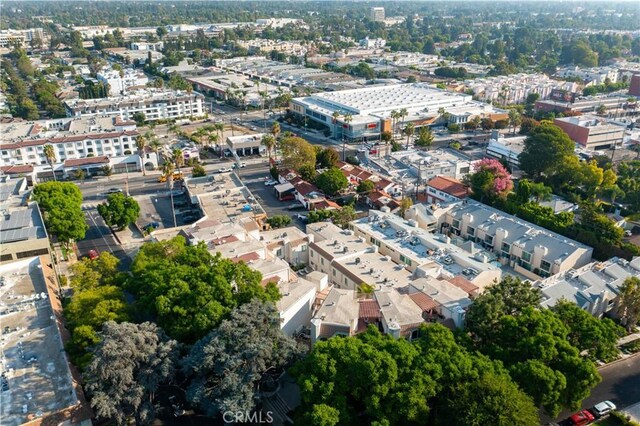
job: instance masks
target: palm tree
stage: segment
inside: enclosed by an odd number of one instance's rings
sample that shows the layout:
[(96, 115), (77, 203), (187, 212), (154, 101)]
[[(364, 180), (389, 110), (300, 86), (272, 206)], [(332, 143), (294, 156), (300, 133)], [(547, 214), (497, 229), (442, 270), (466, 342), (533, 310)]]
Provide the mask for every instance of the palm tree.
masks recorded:
[(278, 139), (281, 132), (281, 128), (279, 123), (276, 121), (272, 124), (271, 131), (271, 132), (276, 140)]
[(55, 171), (53, 166), (56, 160), (56, 156), (54, 146), (49, 144), (44, 146), (43, 151), (47, 161), (51, 167), (54, 181), (56, 181)]
[(410, 138), (414, 135), (415, 131), (415, 126), (414, 124), (410, 122), (405, 126), (404, 133), (405, 133), (407, 137), (406, 147), (407, 151), (409, 148), (409, 144)]
[(139, 157), (140, 161), (140, 165), (143, 173), (143, 176), (146, 176), (146, 173), (144, 165), (144, 150), (147, 145), (148, 140), (147, 139), (144, 135), (139, 135), (135, 140), (135, 144), (137, 149), (137, 153)]
[(409, 116), (408, 115), (408, 112), (406, 108), (402, 108), (399, 113), (400, 118), (402, 118), (402, 122), (404, 126), (405, 117)]
[(162, 145), (158, 139), (156, 138), (155, 138), (151, 140), (148, 145), (156, 155), (156, 159), (158, 159), (158, 155), (159, 149)]
[(169, 161), (163, 163), (162, 168), (163, 175), (166, 176), (170, 194), (172, 214), (174, 223), (174, 227), (178, 227), (177, 226), (175, 211), (173, 200), (173, 176), (174, 166), (173, 162)]
[(220, 143), (219, 148), (221, 158), (223, 155), (223, 151), (222, 144), (224, 133), (224, 123), (215, 123), (214, 126), (216, 131), (219, 135), (218, 141), (219, 139)]
[(399, 117), (398, 112), (399, 111), (393, 110), (390, 112), (390, 116), (392, 120), (392, 134), (395, 134), (396, 126), (396, 121)]
[[(343, 120), (347, 125), (348, 128), (349, 126), (349, 124), (353, 121), (353, 117), (351, 113), (345, 113), (344, 116)], [(345, 145), (344, 130), (343, 132), (343, 151), (342, 160), (345, 161)], [(352, 137), (353, 137), (353, 133), (351, 132), (350, 132)]]
[(207, 134), (207, 140), (209, 144), (215, 144), (218, 148), (219, 150), (219, 143), (218, 145), (219, 138), (217, 132), (218, 131), (212, 130), (214, 131), (209, 131)]
[(172, 152), (172, 160), (176, 167), (178, 171), (180, 171), (180, 167), (184, 166), (184, 156), (182, 150), (178, 148), (175, 148)]
[(514, 109), (511, 109), (508, 114), (509, 119), (509, 123), (512, 127), (513, 134), (515, 135), (515, 131), (516, 127), (520, 124), (521, 120), (521, 117), (518, 111)]
[(276, 140), (274, 136), (270, 134), (266, 134), (262, 136), (261, 144), (264, 145), (267, 151), (269, 159), (269, 164), (271, 164), (271, 156), (272, 152), (275, 148), (276, 144)]

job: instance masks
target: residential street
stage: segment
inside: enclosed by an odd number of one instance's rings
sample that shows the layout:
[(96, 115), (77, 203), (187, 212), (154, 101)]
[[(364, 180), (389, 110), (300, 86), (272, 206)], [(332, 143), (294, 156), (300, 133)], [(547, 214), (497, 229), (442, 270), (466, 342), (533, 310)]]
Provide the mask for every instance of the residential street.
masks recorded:
[[(627, 407), (640, 401), (640, 354), (637, 354), (625, 360), (617, 362), (599, 369), (602, 380), (592, 391), (590, 396), (584, 400), (581, 409), (589, 408), (600, 402), (607, 400), (612, 401), (620, 409)], [(564, 411), (557, 417), (556, 421), (563, 420), (579, 410), (573, 411)], [(543, 416), (541, 419), (543, 424), (549, 421), (549, 417)]]

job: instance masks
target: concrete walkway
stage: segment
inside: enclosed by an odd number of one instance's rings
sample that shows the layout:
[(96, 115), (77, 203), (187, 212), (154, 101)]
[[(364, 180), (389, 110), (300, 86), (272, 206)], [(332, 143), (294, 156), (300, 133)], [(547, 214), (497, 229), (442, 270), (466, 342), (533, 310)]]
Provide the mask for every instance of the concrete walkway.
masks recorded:
[(640, 402), (620, 410), (623, 414), (628, 415), (632, 421), (639, 423), (640, 423)]
[(618, 340), (617, 345), (617, 346), (621, 346), (634, 341), (640, 339), (640, 332), (638, 333), (634, 333), (623, 337)]

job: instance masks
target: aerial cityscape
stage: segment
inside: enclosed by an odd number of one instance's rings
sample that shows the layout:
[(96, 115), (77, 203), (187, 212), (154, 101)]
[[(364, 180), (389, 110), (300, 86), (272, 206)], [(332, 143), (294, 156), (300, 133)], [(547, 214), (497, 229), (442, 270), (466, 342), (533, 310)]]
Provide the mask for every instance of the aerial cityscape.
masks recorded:
[(354, 425), (513, 426), (640, 426), (640, 4), (636, 1), (259, 1), (6, 1), (0, 8), (0, 425), (203, 425), (258, 424), (322, 426)]

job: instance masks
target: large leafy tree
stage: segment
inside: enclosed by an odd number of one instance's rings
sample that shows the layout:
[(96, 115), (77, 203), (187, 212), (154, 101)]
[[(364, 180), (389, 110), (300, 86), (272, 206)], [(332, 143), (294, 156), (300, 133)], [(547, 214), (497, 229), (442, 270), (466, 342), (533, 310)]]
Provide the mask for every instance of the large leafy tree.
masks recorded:
[(119, 260), (114, 256), (108, 252), (104, 252), (96, 259), (92, 260), (85, 258), (75, 263), (71, 267), (72, 276), (71, 279), (71, 284), (74, 289), (81, 291), (91, 289), (116, 283), (118, 276), (118, 266)]
[(513, 188), (513, 184), (511, 176), (504, 166), (498, 160), (485, 158), (474, 165), (474, 172), (465, 177), (465, 181), (470, 187), (475, 198), (481, 201), (490, 201), (499, 198), (505, 198)]
[(589, 357), (593, 360), (611, 361), (617, 357), (619, 353), (616, 343), (619, 337), (624, 334), (624, 329), (615, 324), (612, 320), (607, 318), (599, 319), (579, 307), (574, 303), (563, 300), (553, 307), (553, 311), (556, 312), (561, 321), (566, 325), (569, 330), (568, 338), (570, 343), (581, 351), (588, 351)]
[(291, 136), (283, 138), (280, 143), (280, 149), (282, 154), (283, 164), (285, 167), (297, 170), (303, 165), (308, 164), (315, 166), (316, 160), (316, 152), (313, 146), (305, 140), (299, 137)]
[[(373, 327), (357, 337), (339, 338), (317, 343), (310, 355), (291, 370), (301, 386), (303, 420), (311, 424), (325, 425), (374, 424), (466, 424), (464, 419), (473, 419), (473, 409), (482, 414), (483, 424), (505, 424), (528, 425), (537, 423), (536, 409), (529, 398), (520, 391), (499, 363), (494, 363), (485, 356), (471, 354), (455, 342), (452, 332), (439, 325), (423, 326), (420, 338), (413, 342), (383, 334)], [(459, 408), (461, 391), (465, 393), (464, 412)], [(504, 406), (510, 406), (510, 411), (503, 410)], [(462, 422), (451, 422), (454, 417)]]
[(481, 295), (477, 297), (469, 308), (466, 317), (466, 328), (474, 338), (481, 342), (491, 336), (495, 326), (500, 319), (506, 315), (514, 316), (519, 314), (526, 308), (538, 306), (541, 298), (540, 290), (517, 278), (510, 276), (505, 276), (502, 280), (488, 287)]
[(168, 339), (164, 332), (153, 323), (147, 322), (140, 324), (110, 322), (105, 323), (101, 335), (102, 339), (93, 352), (93, 358), (85, 373), (87, 391), (91, 396), (91, 404), (98, 418), (105, 419), (120, 425), (127, 425), (132, 417), (137, 425), (149, 424), (154, 418), (156, 409), (155, 397), (160, 385), (171, 380), (175, 372), (175, 366), (178, 353), (178, 345), (176, 341)]
[(280, 296), (276, 284), (270, 283), (265, 287), (261, 286), (262, 275), (242, 262), (236, 263), (209, 253), (205, 244), (189, 246), (183, 237), (179, 236), (171, 240), (144, 244), (141, 248), (131, 268), (131, 277), (125, 286), (135, 297), (139, 312), (155, 315), (160, 326), (171, 336), (182, 342), (192, 343), (203, 337), (219, 324), (236, 307), (256, 298), (275, 302)]
[(331, 168), (336, 166), (340, 158), (338, 153), (335, 149), (331, 148), (326, 148), (321, 150), (317, 155), (317, 161), (321, 168)]
[(109, 226), (115, 227), (119, 230), (121, 230), (137, 220), (140, 212), (140, 208), (138, 203), (133, 197), (127, 196), (121, 193), (115, 193), (109, 195), (106, 203), (99, 204), (97, 208), (99, 212)]
[(82, 196), (77, 186), (71, 183), (54, 181), (37, 185), (34, 189), (33, 196), (43, 211), (43, 216), (45, 224), (49, 233), (55, 235), (60, 243), (68, 247), (69, 243), (73, 240), (79, 240), (84, 238), (88, 226), (85, 221), (84, 215), (81, 208)]
[(185, 372), (192, 377), (186, 394), (189, 401), (205, 410), (210, 416), (229, 411), (252, 411), (260, 400), (263, 387), (268, 385), (269, 373), (277, 374), (291, 362), (301, 356), (301, 349), (294, 340), (283, 333), (280, 327), (280, 315), (274, 304), (256, 299), (235, 309), (228, 320), (224, 320), (219, 327), (195, 344), (184, 362)]
[(333, 196), (348, 186), (349, 182), (341, 170), (335, 167), (333, 167), (317, 176), (315, 182), (316, 186), (328, 196)]
[(537, 179), (543, 176), (549, 177), (560, 172), (567, 159), (574, 156), (574, 143), (564, 131), (558, 127), (548, 122), (544, 122), (531, 130), (527, 139), (525, 139), (523, 152), (519, 155), (520, 167), (526, 174), (534, 179)]
[(618, 311), (619, 316), (623, 318), (626, 323), (627, 329), (632, 330), (637, 325), (640, 318), (640, 279), (636, 277), (628, 277), (619, 288), (620, 294), (619, 296), (620, 300)]

